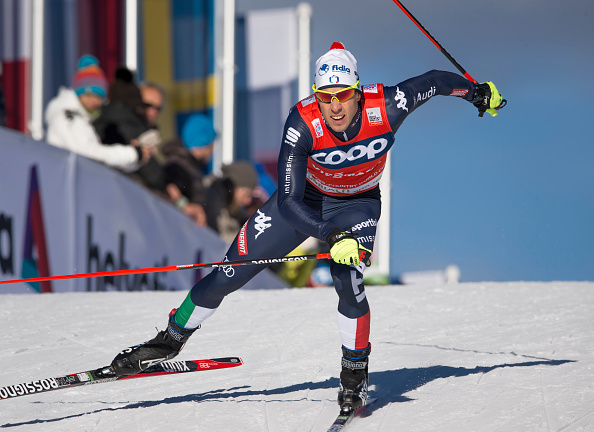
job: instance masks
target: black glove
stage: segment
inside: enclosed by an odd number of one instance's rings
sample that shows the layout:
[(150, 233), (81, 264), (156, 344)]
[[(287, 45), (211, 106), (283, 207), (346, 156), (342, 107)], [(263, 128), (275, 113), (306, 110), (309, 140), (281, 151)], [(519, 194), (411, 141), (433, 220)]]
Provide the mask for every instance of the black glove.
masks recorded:
[(477, 83), (473, 100), (471, 101), (478, 109), (481, 118), (486, 111), (493, 116), (496, 116), (499, 109), (506, 105), (507, 101), (502, 98), (494, 84), (491, 82), (486, 82), (484, 83), (478, 84)]

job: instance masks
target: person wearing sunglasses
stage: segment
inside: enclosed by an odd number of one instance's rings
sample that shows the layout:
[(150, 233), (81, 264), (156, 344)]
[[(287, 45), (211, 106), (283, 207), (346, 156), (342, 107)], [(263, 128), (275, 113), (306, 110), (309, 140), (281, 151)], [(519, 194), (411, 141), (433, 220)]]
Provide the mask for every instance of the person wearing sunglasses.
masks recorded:
[[(435, 70), (391, 86), (376, 84), (360, 86), (356, 58), (340, 43), (334, 43), (330, 50), (316, 61), (313, 94), (297, 103), (289, 113), (282, 135), (277, 169), (278, 189), (243, 226), (227, 252), (225, 260), (257, 259), (286, 255), (311, 236), (328, 243), (331, 258), (330, 269), (338, 298), (337, 319), (342, 345), (340, 382), (338, 401), (342, 411), (348, 412), (366, 404), (367, 399), (370, 322), (370, 311), (363, 282), (363, 271), (370, 260), (381, 210), (379, 183), (389, 151), (395, 142), (394, 135), (408, 115), (437, 95), (450, 96), (472, 102), (480, 109), (494, 109), (501, 104), (501, 98), (492, 82), (478, 85), (457, 74)], [(123, 351), (111, 362), (115, 373), (125, 375), (135, 373), (151, 364), (175, 357), (196, 329), (216, 311), (225, 296), (240, 288), (267, 265), (263, 264), (216, 269), (194, 285), (181, 305), (170, 313), (167, 329), (161, 331), (149, 342)], [(309, 356), (308, 352), (300, 350), (300, 356)]]
[(164, 92), (161, 86), (152, 82), (142, 82), (139, 86), (144, 109), (145, 109), (145, 114), (149, 127), (153, 128), (157, 128), (157, 123), (164, 104)]

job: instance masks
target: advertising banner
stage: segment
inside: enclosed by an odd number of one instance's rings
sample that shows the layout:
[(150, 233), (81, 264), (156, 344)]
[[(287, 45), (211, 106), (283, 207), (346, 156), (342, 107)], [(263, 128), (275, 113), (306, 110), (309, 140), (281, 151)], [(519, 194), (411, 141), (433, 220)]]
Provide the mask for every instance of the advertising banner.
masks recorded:
[[(211, 230), (198, 227), (188, 218), (173, 206), (121, 173), (96, 162), (0, 127), (0, 243), (0, 280), (4, 280), (151, 267), (157, 267), (219, 261), (224, 259), (226, 244)], [(0, 293), (83, 291), (178, 290), (188, 290), (195, 282), (208, 273), (210, 269), (189, 270), (110, 277), (71, 279), (47, 282), (0, 285)], [(273, 288), (287, 286), (266, 270), (252, 280), (246, 287)]]

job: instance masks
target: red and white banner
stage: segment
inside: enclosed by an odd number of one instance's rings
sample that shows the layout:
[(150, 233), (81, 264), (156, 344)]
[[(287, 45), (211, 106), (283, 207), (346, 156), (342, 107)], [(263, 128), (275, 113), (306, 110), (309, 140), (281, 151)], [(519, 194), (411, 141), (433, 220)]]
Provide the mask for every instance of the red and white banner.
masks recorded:
[(30, 84), (31, 38), (32, 0), (1, 0), (0, 5), (0, 84), (5, 96), (6, 112), (6, 126), (25, 133), (27, 127), (26, 120), (29, 116), (30, 108)]

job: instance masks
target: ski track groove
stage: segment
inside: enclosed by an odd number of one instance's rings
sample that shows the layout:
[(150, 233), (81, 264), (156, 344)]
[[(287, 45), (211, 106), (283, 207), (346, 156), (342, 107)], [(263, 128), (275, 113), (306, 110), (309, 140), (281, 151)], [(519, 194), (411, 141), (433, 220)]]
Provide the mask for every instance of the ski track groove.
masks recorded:
[(482, 374), (479, 374), (477, 381), (475, 385), (478, 387), (479, 386), (481, 381), (485, 374), (484, 373), (480, 373)]
[(545, 392), (545, 386), (544, 381), (543, 372), (541, 369), (540, 373), (541, 389), (541, 393), (544, 411), (546, 420), (547, 430), (550, 432), (551, 430), (550, 424), (551, 426), (549, 411), (547, 408), (547, 404)]
[(320, 422), (323, 417), (323, 415), (326, 411), (326, 405), (324, 404), (322, 408), (318, 413), (318, 414), (314, 420), (313, 421), (309, 430), (311, 432), (313, 432), (315, 429), (316, 425)]
[[(378, 432), (380, 432), (384, 430), (384, 426), (388, 418), (388, 410), (377, 410), (373, 413), (377, 415), (378, 412), (383, 412), (383, 415), (380, 422), (379, 423)], [(387, 406), (391, 405), (390, 402)]]
[(269, 418), (268, 405), (269, 405), (268, 401), (265, 401), (264, 404), (264, 410), (265, 418), (266, 430), (269, 432), (270, 432), (270, 422)]
[(587, 413), (576, 420), (558, 430), (557, 432), (569, 431), (573, 426), (590, 416), (590, 415), (594, 413), (594, 408)]
[[(510, 356), (529, 359), (548, 361), (551, 361), (555, 359), (550, 358), (528, 355), (523, 354), (519, 354), (513, 351), (504, 351), (496, 352), (475, 350), (469, 349), (465, 349), (450, 347), (446, 347), (435, 344), (425, 344), (407, 343), (403, 343), (386, 341), (382, 343), (391, 345), (402, 346), (409, 346), (425, 348), (432, 348), (445, 351), (449, 351), (466, 353), (470, 353), (491, 355), (495, 355)], [(550, 354), (554, 355), (554, 352)]]
[(99, 348), (94, 344), (89, 343), (85, 342), (85, 339), (81, 338), (78, 334), (72, 335), (67, 335), (61, 334), (54, 330), (50, 328), (51, 329), (46, 329), (47, 333), (56, 337), (56, 342), (64, 341), (68, 341), (74, 344), (74, 345), (78, 345), (86, 348), (94, 352), (109, 353), (109, 350), (105, 348)]
[[(268, 408), (269, 403), (268, 396), (266, 396), (264, 402), (264, 417), (266, 428), (267, 431), (270, 432), (270, 424)], [(270, 382), (272, 381), (273, 377), (271, 374), (265, 387), (265, 395), (268, 391), (270, 386)]]

